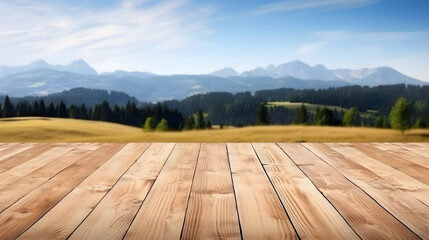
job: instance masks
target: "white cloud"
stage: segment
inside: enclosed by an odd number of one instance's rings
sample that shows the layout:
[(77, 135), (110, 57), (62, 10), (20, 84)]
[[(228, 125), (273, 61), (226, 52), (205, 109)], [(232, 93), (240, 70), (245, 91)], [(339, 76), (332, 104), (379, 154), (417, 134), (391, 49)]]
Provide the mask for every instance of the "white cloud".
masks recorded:
[(116, 56), (121, 57), (117, 61), (123, 60), (130, 55), (143, 55), (149, 51), (159, 51), (177, 49), (195, 45), (203, 37), (211, 33), (206, 23), (208, 18), (211, 14), (211, 9), (196, 10), (189, 6), (186, 0), (158, 1), (132, 0), (123, 0), (114, 8), (93, 9), (64, 5), (52, 4), (56, 1), (35, 1), (22, 0), (18, 1), (0, 1), (0, 64), (13, 65), (25, 64), (36, 59), (46, 59), (51, 62), (66, 63), (74, 59), (83, 58), (105, 71), (104, 64), (111, 64)]
[(337, 9), (344, 9), (351, 8), (360, 7), (373, 4), (379, 1), (377, 0), (284, 0), (286, 1), (281, 1), (264, 5), (257, 9), (255, 13), (261, 13), (259, 14), (274, 12), (288, 11), (308, 9), (318, 8)]
[(37, 82), (33, 84), (30, 84), (29, 87), (31, 88), (36, 88), (46, 85), (46, 82)]
[(429, 37), (429, 32), (422, 31), (404, 32), (364, 32), (342, 31), (319, 31), (313, 33), (314, 35), (322, 38), (328, 40), (338, 40), (349, 39), (372, 40), (404, 40), (409, 39)]
[(314, 43), (306, 44), (299, 47), (299, 48), (296, 53), (299, 54), (308, 54), (316, 52), (324, 45), (327, 43), (323, 42), (316, 42)]

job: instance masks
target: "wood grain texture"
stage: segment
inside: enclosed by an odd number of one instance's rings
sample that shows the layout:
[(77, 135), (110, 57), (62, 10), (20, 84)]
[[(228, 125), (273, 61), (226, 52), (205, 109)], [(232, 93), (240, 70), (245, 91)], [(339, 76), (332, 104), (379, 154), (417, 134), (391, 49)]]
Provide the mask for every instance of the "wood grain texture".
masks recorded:
[(366, 239), (418, 239), (418, 237), (409, 230), (395, 218), (387, 212), (368, 195), (338, 172), (300, 144), (296, 143), (279, 143), (279, 145), (316, 186), (322, 193), (340, 213), (361, 238)]
[(240, 231), (234, 193), (228, 159), (226, 144), (222, 143), (214, 143), (210, 144), (204, 143), (201, 146), (198, 162), (192, 187), (182, 235), (182, 239), (241, 239)]
[(358, 236), (337, 211), (287, 155), (276, 145), (272, 143), (254, 143), (253, 146), (283, 204), (298, 234), (301, 239), (360, 239)]
[[(173, 143), (153, 143), (122, 177), (114, 187), (103, 199), (79, 227), (73, 233), (69, 239), (122, 239), (130, 225), (139, 208), (153, 184), (166, 160), (174, 147)], [(39, 231), (43, 231), (43, 226)]]
[(295, 231), (278, 197), (265, 173), (263, 168), (258, 159), (251, 145), (246, 143), (229, 143), (227, 144), (236, 198), (238, 211), (242, 232), (243, 239), (298, 239)]
[(400, 221), (423, 239), (429, 239), (429, 208), (412, 196), (393, 186), (377, 175), (365, 168), (349, 159), (345, 156), (333, 150), (324, 144), (316, 143), (312, 144), (303, 144), (330, 165), (342, 173), (346, 177), (366, 192), (382, 206)]
[(192, 143), (177, 143), (174, 148), (166, 163), (142, 205), (130, 227), (124, 239), (179, 239), (180, 237), (192, 182), (199, 152), (200, 144)]
[(150, 145), (145, 143), (141, 144), (133, 143), (129, 143), (109, 159), (82, 182), (53, 208), (36, 223), (19, 237), (23, 239), (66, 239), (72, 232), (84, 219), (124, 173), (137, 159), (146, 149)]
[[(0, 163), (6, 160), (14, 155), (31, 148), (36, 144), (30, 143), (22, 143), (20, 144), (12, 145), (11, 147), (4, 149), (0, 152)], [(7, 144), (6, 146), (8, 146)]]
[(35, 146), (34, 144), (22, 144), (11, 148), (9, 152), (4, 154), (5, 155), (0, 155), (0, 173), (2, 173), (27, 161), (41, 154), (46, 151), (50, 148), (56, 145), (52, 144), (39, 144)]
[[(35, 171), (49, 163), (61, 157), (61, 156), (74, 149), (79, 144), (74, 143), (70, 144), (55, 144), (57, 145), (47, 144), (39, 145), (42, 149), (42, 154), (29, 153), (28, 152), (34, 149), (39, 151), (38, 146), (23, 152), (21, 152), (26, 154), (26, 156), (22, 158), (27, 160), (23, 163), (18, 165), (0, 174), (0, 189), (12, 184), (20, 179), (25, 176)], [(17, 162), (21, 161), (17, 159)]]
[(78, 160), (78, 159), (86, 154), (88, 154), (97, 148), (100, 144), (84, 144), (76, 146), (73, 150), (68, 152), (64, 155), (42, 167), (29, 174), (15, 182), (1, 189), (0, 190), (0, 212), (24, 196), (43, 184), (44, 183), (64, 169)]
[[(1, 143), (0, 146), (0, 156), (3, 156), (5, 152), (10, 149), (16, 146), (21, 144), (22, 145), (26, 145), (26, 144), (20, 143)], [(31, 145), (29, 144), (27, 142), (27, 146), (28, 145)], [(4, 151), (5, 149), (6, 151)]]
[(89, 175), (93, 173), (95, 170), (124, 146), (124, 144), (105, 144), (90, 154), (83, 157), (65, 169), (47, 182), (18, 201), (0, 214), (0, 239), (12, 239), (18, 236), (34, 223), (75, 187)]
[(412, 162), (407, 160), (407, 156), (401, 156), (394, 153), (392, 154), (387, 151), (382, 151), (371, 144), (367, 143), (360, 143), (356, 144), (350, 144), (365, 154), (397, 170), (406, 174), (423, 183), (427, 185), (429, 184), (429, 170), (428, 166), (423, 166)]
[[(427, 143), (414, 143), (410, 144), (395, 144), (402, 148), (406, 149), (425, 158), (429, 158), (429, 144)], [(428, 166), (429, 163), (425, 162), (424, 161), (424, 166)]]
[(424, 167), (427, 168), (429, 167), (429, 154), (426, 156), (421, 155), (402, 146), (409, 146), (403, 143), (401, 147), (395, 144), (387, 143), (375, 143), (372, 145), (381, 150), (398, 156), (404, 159)]
[(344, 155), (347, 155), (349, 159), (350, 159), (371, 171), (387, 181), (394, 186), (408, 193), (416, 198), (428, 206), (429, 206), (429, 186), (404, 173), (393, 168), (371, 157), (348, 145), (342, 144), (333, 144), (329, 143), (328, 145), (334, 150)]

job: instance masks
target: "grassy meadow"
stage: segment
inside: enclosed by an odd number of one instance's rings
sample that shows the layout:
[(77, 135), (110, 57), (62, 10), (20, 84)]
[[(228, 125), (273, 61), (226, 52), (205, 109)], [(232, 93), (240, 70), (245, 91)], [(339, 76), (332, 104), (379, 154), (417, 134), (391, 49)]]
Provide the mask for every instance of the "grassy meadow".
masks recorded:
[[(293, 110), (295, 110), (299, 108), (303, 105), (306, 107), (308, 112), (314, 114), (316, 113), (317, 108), (321, 109), (325, 107), (326, 107), (331, 110), (341, 111), (346, 112), (348, 109), (338, 106), (323, 105), (317, 104), (304, 103), (300, 102), (294, 102), (285, 101), (281, 102), (267, 102), (266, 106), (269, 107), (275, 107), (273, 106), (280, 107), (284, 107)], [(365, 112), (359, 112), (360, 116), (363, 117), (370, 117), (372, 113), (373, 114), (377, 112), (377, 111), (372, 110), (368, 110)]]
[(354, 127), (350, 128), (342, 127), (296, 126), (261, 126), (237, 128), (202, 130), (198, 130), (178, 132), (143, 132), (141, 128), (132, 127), (118, 124), (103, 122), (82, 120), (51, 118), (29, 117), (27, 118), (12, 118), (0, 120), (0, 142), (423, 142), (421, 141), (429, 142), (429, 129), (419, 129), (408, 131), (403, 135), (398, 131), (385, 129)]

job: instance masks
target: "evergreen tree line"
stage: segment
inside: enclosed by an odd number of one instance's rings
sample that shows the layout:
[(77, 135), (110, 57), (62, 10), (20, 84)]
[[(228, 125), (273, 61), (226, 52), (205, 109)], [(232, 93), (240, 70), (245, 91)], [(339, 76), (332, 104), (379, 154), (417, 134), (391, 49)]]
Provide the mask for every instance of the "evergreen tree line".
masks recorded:
[(182, 130), (185, 125), (185, 119), (181, 113), (177, 110), (171, 110), (166, 105), (158, 104), (147, 105), (143, 107), (139, 107), (133, 102), (128, 102), (123, 108), (115, 104), (112, 108), (107, 101), (103, 101), (102, 103), (90, 108), (88, 108), (83, 104), (79, 106), (71, 104), (68, 108), (65, 103), (61, 101), (57, 106), (52, 103), (46, 105), (43, 99), (31, 103), (26, 101), (19, 102), (15, 105), (11, 102), (8, 96), (6, 96), (2, 104), (0, 104), (0, 117), (4, 118), (15, 117), (24, 117), (31, 116), (50, 117), (67, 118), (93, 120), (119, 123), (139, 127), (143, 125), (148, 118), (152, 118), (155, 123), (157, 124), (163, 120), (168, 130)]
[[(387, 116), (373, 116), (361, 117), (356, 107), (352, 107), (344, 112), (330, 109), (326, 107), (321, 108), (317, 107), (315, 114), (308, 113), (307, 109), (303, 103), (300, 108), (293, 110), (281, 107), (267, 107), (265, 103), (261, 104), (258, 110), (256, 123), (260, 125), (279, 124), (279, 119), (281, 119), (280, 124), (292, 124), (338, 126), (371, 126), (381, 128), (391, 128), (399, 130), (403, 133), (404, 131), (413, 127), (418, 128), (424, 128), (429, 127), (429, 111), (423, 112), (420, 111), (424, 104), (421, 102), (413, 104), (403, 97), (399, 97), (395, 102)], [(273, 121), (271, 120), (274, 115)]]
[(360, 86), (349, 86), (324, 89), (307, 89), (301, 90), (286, 88), (271, 90), (266, 90), (256, 91), (254, 96), (265, 101), (283, 101), (300, 102), (323, 105), (340, 106), (347, 109), (354, 107), (361, 111), (372, 110), (376, 110), (380, 115), (388, 115), (392, 106), (399, 97), (405, 97), (409, 102), (414, 103), (417, 101), (429, 102), (429, 86), (397, 84), (398, 85), (383, 85), (374, 87)]

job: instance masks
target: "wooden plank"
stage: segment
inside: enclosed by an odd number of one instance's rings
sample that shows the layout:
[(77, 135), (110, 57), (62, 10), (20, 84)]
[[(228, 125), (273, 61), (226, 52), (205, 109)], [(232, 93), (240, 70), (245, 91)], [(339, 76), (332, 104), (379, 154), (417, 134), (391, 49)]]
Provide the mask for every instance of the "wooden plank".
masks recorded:
[(27, 161), (8, 170), (1, 173), (0, 176), (0, 189), (4, 188), (12, 184), (34, 171), (57, 159), (68, 152), (72, 150), (80, 144), (72, 143), (70, 144), (65, 144), (49, 145), (43, 144), (35, 146), (35, 147), (26, 151), (22, 152), (23, 153), (34, 149), (38, 150), (38, 146), (42, 148), (43, 153), (35, 156), (27, 153), (27, 156), (23, 157), (28, 160)]
[(330, 165), (338, 170), (346, 177), (366, 192), (382, 206), (394, 216), (414, 232), (424, 239), (429, 239), (429, 208), (412, 196), (393, 186), (372, 172), (349, 159), (345, 156), (336, 152), (324, 144), (317, 143), (313, 144), (303, 144)]
[(38, 144), (10, 157), (0, 162), (0, 173), (4, 172), (21, 164), (29, 160), (38, 156), (52, 148), (55, 147), (55, 144)]
[(328, 144), (331, 148), (341, 154), (346, 155), (350, 159), (371, 171), (387, 181), (394, 186), (408, 193), (418, 199), (429, 207), (429, 186), (417, 180), (412, 177), (389, 166), (365, 154), (350, 146), (342, 144)]
[(396, 155), (402, 158), (407, 160), (424, 167), (429, 167), (429, 154), (426, 156), (421, 155), (404, 147), (405, 146), (409, 144), (404, 144), (398, 145), (390, 143), (374, 143), (373, 146), (388, 153)]
[(108, 159), (112, 156), (124, 146), (124, 144), (105, 144), (88, 155), (86, 155), (65, 169), (40, 187), (24, 197), (0, 214), (0, 239), (9, 239), (16, 238), (50, 209), (68, 193)]
[(179, 239), (185, 215), (190, 190), (197, 160), (200, 147), (200, 144), (192, 143), (178, 143), (174, 148), (166, 163), (142, 205), (124, 238), (127, 239)]
[[(139, 208), (153, 184), (166, 160), (174, 147), (174, 143), (153, 143), (121, 178), (113, 188), (103, 199), (79, 227), (78, 227), (68, 239), (122, 239), (130, 225)], [(50, 239), (59, 232), (64, 232), (64, 228), (73, 229), (70, 227), (65, 227), (63, 223), (53, 229), (49, 226), (52, 236), (46, 235), (46, 230), (50, 223), (45, 223), (46, 227), (40, 226), (38, 230)], [(28, 234), (29, 240), (34, 236), (31, 231)], [(57, 214), (59, 220), (63, 215)]]
[(227, 144), (236, 198), (239, 217), (242, 230), (243, 239), (298, 239), (295, 231), (282, 205), (254, 151), (251, 144), (243, 143), (229, 143)]
[(399, 171), (408, 175), (421, 182), (425, 184), (429, 184), (429, 168), (419, 165), (400, 157), (400, 155), (396, 154), (392, 154), (386, 151), (383, 151), (367, 143), (360, 143), (356, 144), (350, 144), (360, 151), (367, 155)]
[(301, 239), (360, 239), (360, 238), (337, 211), (287, 155), (276, 145), (272, 143), (257, 143), (253, 145), (258, 156), (282, 202), (298, 234)]
[(300, 144), (296, 143), (282, 143), (278, 144), (316, 186), (345, 219), (361, 238), (366, 239), (418, 239), (418, 237), (408, 229), (378, 204), (367, 194), (322, 160)]
[[(3, 151), (0, 152), (0, 164), (4, 161), (8, 161), (9, 158), (13, 157), (13, 156), (33, 147), (35, 145), (32, 143), (22, 143), (3, 150)], [(18, 159), (20, 158), (16, 158), (14, 159)]]
[(228, 159), (226, 144), (222, 143), (217, 144), (213, 143), (211, 144), (203, 143), (200, 152), (192, 187), (182, 235), (182, 239), (241, 239), (240, 231), (234, 193)]
[[(31, 227), (18, 238), (22, 239), (66, 239), (88, 215), (124, 173), (141, 155), (148, 147), (149, 143), (129, 143), (102, 165), (65, 197), (53, 208)], [(110, 209), (102, 209), (107, 212)]]
[(44, 153), (59, 144), (38, 144), (34, 146), (10, 157), (1, 161), (0, 164), (0, 173), (2, 173), (19, 165)]
[[(425, 145), (425, 143), (398, 143), (394, 145), (396, 145), (400, 146), (400, 147), (408, 150), (423, 157), (428, 158), (429, 156), (429, 144)], [(425, 165), (423, 166), (428, 166), (429, 163), (424, 163)]]
[(21, 143), (1, 143), (0, 148), (0, 156), (3, 156), (3, 151), (11, 148), (20, 144), (23, 144)]
[(12, 184), (0, 189), (0, 212), (1, 212), (8, 207), (21, 198), (35, 189), (40, 186), (54, 176), (67, 167), (75, 162), (81, 157), (96, 149), (101, 144), (84, 144), (77, 146), (72, 150), (64, 155), (42, 167), (22, 178)]

